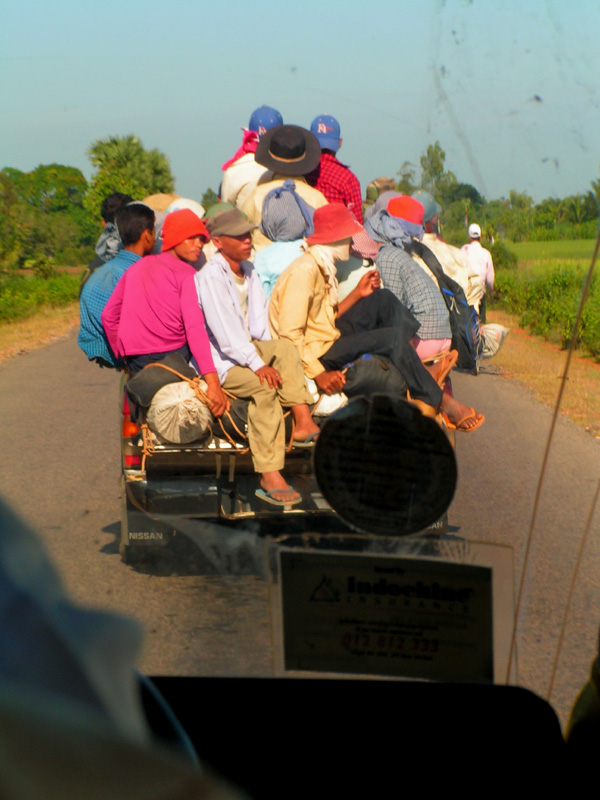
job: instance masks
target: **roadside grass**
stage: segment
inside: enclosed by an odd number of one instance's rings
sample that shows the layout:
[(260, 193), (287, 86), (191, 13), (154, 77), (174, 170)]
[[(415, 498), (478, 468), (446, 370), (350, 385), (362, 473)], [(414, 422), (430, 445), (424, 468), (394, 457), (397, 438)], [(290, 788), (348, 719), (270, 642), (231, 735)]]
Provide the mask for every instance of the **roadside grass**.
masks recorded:
[(582, 260), (589, 262), (592, 256), (596, 240), (583, 239), (585, 240), (565, 240), (513, 243), (509, 241), (505, 242), (509, 249), (516, 254), (520, 262), (536, 261), (541, 259)]
[[(518, 273), (537, 271), (544, 273), (550, 272), (554, 268), (560, 267), (569, 270), (582, 270), (589, 266), (590, 258), (533, 258), (528, 260), (524, 259), (519, 259), (517, 270), (511, 271)], [(496, 274), (502, 271), (497, 270)]]
[(78, 273), (62, 270), (46, 277), (42, 277), (38, 275), (10, 274), (0, 276), (0, 322), (13, 322), (25, 319), (35, 314), (39, 308), (50, 306), (57, 308), (66, 306), (78, 299), (80, 281)]
[(73, 302), (59, 308), (47, 306), (36, 309), (35, 314), (25, 319), (12, 322), (0, 322), (0, 363), (4, 363), (9, 359), (46, 345), (67, 335), (79, 325), (79, 306), (77, 302)]
[(79, 315), (78, 295), (80, 278), (83, 267), (61, 267), (56, 267), (56, 274), (45, 278), (36, 274), (34, 270), (20, 270), (10, 273), (0, 272), (0, 364), (11, 358), (41, 347), (66, 335), (78, 325)]
[[(514, 380), (531, 391), (536, 398), (552, 409), (556, 403), (567, 356), (567, 351), (520, 328), (518, 317), (502, 310), (490, 309), (488, 313), (488, 322), (497, 322), (511, 329), (499, 353), (491, 360), (483, 362), (483, 371), (495, 372), (510, 380)], [(596, 438), (600, 438), (600, 365), (584, 358), (578, 350), (571, 360), (570, 371), (561, 406), (561, 414), (569, 418)]]

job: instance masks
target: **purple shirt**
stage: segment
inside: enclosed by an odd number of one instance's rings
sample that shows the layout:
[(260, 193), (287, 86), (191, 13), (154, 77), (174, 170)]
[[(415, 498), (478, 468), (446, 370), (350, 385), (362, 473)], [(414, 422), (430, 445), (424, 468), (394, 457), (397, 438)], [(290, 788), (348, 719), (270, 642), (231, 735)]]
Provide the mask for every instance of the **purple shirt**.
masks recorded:
[(194, 281), (195, 271), (191, 265), (169, 253), (145, 257), (129, 268), (117, 285), (102, 314), (102, 323), (112, 350), (117, 356), (131, 356), (176, 350), (187, 342), (202, 374), (216, 371), (212, 357), (203, 314), (200, 307)]

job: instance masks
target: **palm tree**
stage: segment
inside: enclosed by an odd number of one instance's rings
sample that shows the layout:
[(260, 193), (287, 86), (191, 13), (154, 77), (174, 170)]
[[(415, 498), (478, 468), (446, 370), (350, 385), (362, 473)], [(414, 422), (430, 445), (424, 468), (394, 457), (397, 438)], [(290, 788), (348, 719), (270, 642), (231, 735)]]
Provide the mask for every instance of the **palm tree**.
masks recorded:
[(174, 191), (174, 181), (167, 157), (157, 149), (146, 151), (141, 141), (134, 134), (125, 136), (111, 136), (105, 139), (98, 139), (89, 146), (87, 153), (93, 166), (98, 168), (97, 177), (103, 172), (120, 175), (128, 181), (139, 187), (141, 194), (152, 194), (162, 192), (168, 193)]
[(579, 194), (567, 198), (568, 220), (577, 225), (581, 224), (586, 218), (587, 209), (584, 195)]
[(590, 214), (594, 214), (591, 218), (597, 217), (600, 211), (600, 180), (594, 180), (590, 182), (590, 184), (592, 190), (588, 192), (586, 196), (588, 208), (590, 209)]

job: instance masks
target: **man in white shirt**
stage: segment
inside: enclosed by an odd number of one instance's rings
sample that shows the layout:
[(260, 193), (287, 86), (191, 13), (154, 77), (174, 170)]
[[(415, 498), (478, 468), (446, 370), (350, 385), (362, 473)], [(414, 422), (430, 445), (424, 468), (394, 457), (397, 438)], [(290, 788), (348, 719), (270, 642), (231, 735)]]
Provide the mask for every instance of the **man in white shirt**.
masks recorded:
[(266, 298), (258, 276), (250, 262), (252, 225), (237, 208), (213, 216), (208, 222), (208, 228), (218, 251), (195, 276), (199, 299), (204, 312), (214, 362), (223, 387), (238, 397), (249, 399), (248, 418), (248, 439), (255, 470), (260, 476), (260, 486), (256, 491), (257, 497), (271, 504), (284, 507), (300, 503), (303, 497), (287, 483), (281, 471), (284, 467), (286, 446), (283, 407), (290, 408), (295, 424), (293, 438), (295, 447), (309, 446), (316, 441), (320, 429), (312, 420), (308, 406), (314, 401), (307, 388), (299, 355), (292, 342), (272, 339), (269, 329)]
[[(480, 240), (481, 236), (481, 229), (478, 224), (472, 223), (468, 229), (468, 234), (470, 239), (470, 243), (463, 246), (462, 251), (466, 253), (469, 266), (472, 271), (477, 273), (481, 279), (485, 290), (493, 291), (494, 282), (494, 268), (492, 258), (490, 252), (481, 246)], [(485, 307), (485, 293), (481, 301), (479, 313), (482, 322), (486, 322)]]
[(224, 173), (220, 190), (220, 196), (221, 200), (242, 209), (247, 198), (262, 176), (267, 181), (273, 174), (255, 160), (255, 153), (259, 138), (272, 128), (283, 124), (282, 116), (276, 109), (266, 106), (261, 106), (252, 113), (248, 125), (248, 129), (243, 129), (243, 141), (233, 157), (223, 164), (222, 169)]

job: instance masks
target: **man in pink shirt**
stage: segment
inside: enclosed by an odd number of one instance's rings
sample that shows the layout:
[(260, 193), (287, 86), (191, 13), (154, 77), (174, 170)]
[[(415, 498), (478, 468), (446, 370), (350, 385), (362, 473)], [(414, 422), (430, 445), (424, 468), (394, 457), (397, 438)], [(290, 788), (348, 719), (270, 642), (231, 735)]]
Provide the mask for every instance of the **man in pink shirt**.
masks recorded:
[(117, 285), (101, 316), (102, 321), (110, 346), (116, 355), (124, 358), (130, 370), (135, 372), (147, 364), (158, 361), (169, 353), (180, 352), (188, 361), (192, 356), (208, 387), (207, 393), (211, 404), (211, 413), (219, 418), (229, 406), (229, 402), (222, 390), (212, 357), (203, 314), (199, 304), (194, 280), (195, 270), (193, 266), (210, 236), (200, 218), (187, 208), (167, 215), (162, 229), (163, 241), (161, 254), (143, 258), (127, 270)]

